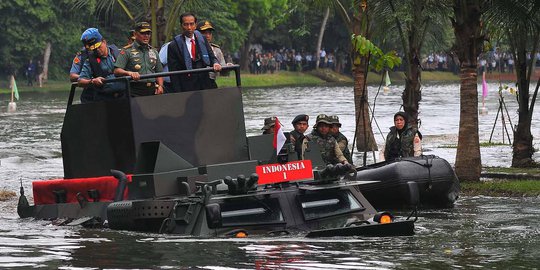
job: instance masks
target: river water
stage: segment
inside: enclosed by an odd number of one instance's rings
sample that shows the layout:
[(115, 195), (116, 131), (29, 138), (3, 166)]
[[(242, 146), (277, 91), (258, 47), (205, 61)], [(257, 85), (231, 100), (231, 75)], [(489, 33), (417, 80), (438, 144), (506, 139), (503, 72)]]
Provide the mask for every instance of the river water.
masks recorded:
[[(416, 225), (416, 235), (408, 237), (374, 238), (305, 239), (299, 236), (276, 239), (204, 239), (182, 238), (175, 236), (56, 226), (47, 221), (21, 220), (16, 213), (16, 198), (0, 203), (0, 268), (90, 269), (141, 269), (183, 269), (187, 268), (214, 269), (393, 269), (417, 268), (432, 269), (487, 267), (492, 268), (538, 268), (540, 253), (540, 198), (465, 197), (459, 199), (453, 209), (422, 210)], [(0, 95), (0, 189), (17, 191), (21, 182), (31, 196), (31, 180), (57, 178), (63, 175), (59, 137), (67, 98), (66, 93), (22, 93), (16, 113), (5, 113), (9, 96)], [(248, 135), (259, 134), (264, 117), (277, 115), (287, 129), (294, 115), (305, 113), (311, 116), (311, 126), (318, 113), (338, 114), (343, 125), (342, 132), (351, 140), (354, 135), (354, 113), (351, 87), (292, 87), (271, 89), (252, 89), (244, 91), (246, 127)], [(421, 130), (424, 135), (423, 146), (426, 154), (438, 155), (454, 163), (459, 121), (459, 86), (455, 84), (424, 85), (420, 117), (422, 121)], [(382, 90), (374, 103), (376, 88), (369, 88), (371, 106), (375, 111), (374, 129), (377, 142), (382, 144), (395, 112), (399, 110), (402, 86), (393, 86), (386, 94)], [(482, 142), (488, 142), (494, 124), (493, 142), (503, 142), (502, 122), (495, 120), (498, 107), (497, 85), (489, 84), (490, 93), (486, 101), (487, 114), (480, 116), (480, 137)], [(508, 144), (481, 148), (483, 166), (511, 166), (511, 148)], [(503, 93), (511, 122), (517, 124), (516, 101), (511, 94)], [(540, 134), (540, 122), (533, 121), (533, 136)], [(359, 165), (362, 155), (357, 153), (354, 158)], [(539, 119), (538, 109), (534, 118)], [(369, 163), (374, 158), (369, 154)], [(539, 148), (537, 140), (534, 148)]]

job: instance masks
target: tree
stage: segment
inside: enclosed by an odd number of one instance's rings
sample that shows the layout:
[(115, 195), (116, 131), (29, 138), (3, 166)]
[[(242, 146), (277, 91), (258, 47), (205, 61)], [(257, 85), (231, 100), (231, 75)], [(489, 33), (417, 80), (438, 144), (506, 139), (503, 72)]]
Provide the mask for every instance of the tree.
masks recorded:
[(250, 46), (258, 37), (263, 36), (265, 32), (273, 29), (278, 24), (288, 17), (283, 15), (286, 14), (289, 7), (287, 0), (238, 0), (238, 10), (237, 19), (240, 26), (246, 32), (246, 36), (240, 49), (240, 64), (243, 70), (248, 70), (249, 66), (249, 54)]
[[(529, 88), (531, 81), (531, 76), (535, 70), (535, 56), (538, 51), (540, 43), (540, 2), (533, 0), (494, 0), (486, 13), (486, 20), (489, 24), (495, 38), (498, 36), (506, 39), (510, 45), (511, 51), (516, 63), (515, 67), (517, 78), (516, 84), (518, 89), (518, 123), (514, 130), (512, 167), (526, 167), (537, 166), (532, 157), (534, 152), (533, 143), (533, 137), (531, 131), (532, 116), (540, 82), (538, 80), (532, 99), (530, 96)], [(528, 53), (532, 56), (530, 61), (526, 58)]]
[(157, 48), (172, 36), (173, 30), (178, 24), (178, 19), (185, 5), (196, 4), (197, 0), (178, 0), (165, 2), (164, 0), (148, 0), (144, 1), (126, 0), (78, 0), (74, 2), (74, 7), (79, 10), (91, 10), (96, 16), (101, 13), (105, 13), (109, 19), (114, 17), (114, 8), (117, 4), (129, 19), (132, 25), (139, 21), (148, 21), (152, 27), (152, 46)]
[(479, 181), (481, 170), (481, 161), (479, 141), (478, 120), (477, 65), (477, 58), (482, 51), (483, 43), (485, 39), (483, 32), (481, 17), (487, 4), (487, 1), (479, 0), (453, 0), (453, 5), (454, 15), (451, 19), (456, 39), (456, 50), (460, 63), (460, 118), (457, 153), (456, 156), (455, 171), (459, 179), (463, 181)]
[[(441, 1), (425, 0), (417, 0), (401, 1), (387, 0), (376, 3), (375, 7), (376, 13), (381, 15), (380, 17), (383, 28), (387, 27), (394, 30), (399, 34), (399, 38), (405, 58), (405, 88), (402, 95), (403, 105), (404, 110), (409, 116), (409, 124), (416, 127), (418, 123), (419, 103), (421, 100), (421, 68), (420, 64), (421, 58), (421, 50), (429, 37), (434, 37), (439, 40), (445, 29), (444, 18), (451, 12)], [(388, 26), (389, 22), (395, 26)]]
[[(14, 73), (27, 63), (29, 59), (40, 60), (52, 75), (56, 78), (65, 76), (67, 67), (75, 52), (75, 48), (80, 47), (80, 42), (78, 38), (74, 39), (73, 37), (80, 37), (82, 21), (85, 17), (80, 15), (74, 16), (73, 12), (65, 8), (72, 1), (66, 0), (52, 1), (54, 0), (28, 1), (5, 0), (0, 2), (0, 23), (4, 25), (3, 40), (0, 50), (0, 68), (3, 72)], [(50, 64), (47, 60), (47, 49), (50, 45)], [(49, 74), (43, 74), (46, 78)]]

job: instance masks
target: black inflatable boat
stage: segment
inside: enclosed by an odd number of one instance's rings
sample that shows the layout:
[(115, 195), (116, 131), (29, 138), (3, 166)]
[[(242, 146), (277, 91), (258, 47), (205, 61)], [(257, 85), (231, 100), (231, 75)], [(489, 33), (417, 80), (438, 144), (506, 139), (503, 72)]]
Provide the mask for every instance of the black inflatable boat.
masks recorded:
[(402, 208), (410, 205), (409, 199), (410, 197), (408, 183), (413, 182), (417, 184), (419, 194), (420, 206), (425, 207), (451, 207), (457, 199), (459, 195), (460, 188), (458, 179), (451, 165), (445, 160), (436, 156), (430, 155), (425, 156), (404, 158), (388, 162), (382, 162), (359, 168), (356, 175), (356, 179), (360, 181), (368, 181), (370, 182), (357, 187), (374, 206), (378, 208)]

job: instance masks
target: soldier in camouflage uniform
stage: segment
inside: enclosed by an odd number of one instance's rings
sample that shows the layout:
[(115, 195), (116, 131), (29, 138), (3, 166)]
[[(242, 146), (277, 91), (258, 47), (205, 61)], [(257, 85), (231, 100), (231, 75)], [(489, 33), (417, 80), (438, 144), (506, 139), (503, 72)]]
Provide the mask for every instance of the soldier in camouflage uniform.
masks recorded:
[(306, 139), (315, 142), (318, 146), (322, 156), (323, 161), (327, 164), (336, 164), (338, 163), (349, 164), (347, 160), (344, 156), (337, 143), (334, 137), (330, 135), (329, 131), (332, 124), (328, 116), (324, 114), (317, 115), (316, 123), (314, 127), (315, 128), (312, 133), (306, 136)]
[(277, 117), (273, 116), (264, 119), (264, 125), (262, 129), (260, 129), (264, 131), (263, 132), (262, 134), (273, 134), (274, 132), (276, 118)]
[(158, 73), (163, 71), (163, 67), (158, 58), (158, 52), (152, 47), (149, 44), (151, 33), (151, 28), (149, 23), (145, 22), (141, 22), (136, 25), (135, 32), (135, 41), (131, 44), (124, 47), (120, 52), (120, 54), (115, 64), (114, 74), (117, 76), (131, 76), (135, 82), (131, 82), (131, 96), (144, 96), (164, 93), (163, 92), (163, 79), (162, 77), (140, 80), (140, 75)]
[(384, 152), (384, 158), (388, 161), (403, 157), (421, 156), (421, 147), (420, 145), (421, 135), (417, 129), (409, 126), (407, 114), (404, 112), (399, 112), (394, 115), (394, 122), (395, 126), (391, 127), (386, 139), (386, 142)]
[(336, 115), (334, 115), (329, 117), (332, 123), (332, 125), (330, 129), (330, 133), (336, 140), (338, 144), (340, 149), (347, 160), (350, 164), (353, 164), (350, 150), (348, 148), (348, 140), (343, 133), (340, 132), (340, 128), (342, 125), (339, 121), (339, 117)]

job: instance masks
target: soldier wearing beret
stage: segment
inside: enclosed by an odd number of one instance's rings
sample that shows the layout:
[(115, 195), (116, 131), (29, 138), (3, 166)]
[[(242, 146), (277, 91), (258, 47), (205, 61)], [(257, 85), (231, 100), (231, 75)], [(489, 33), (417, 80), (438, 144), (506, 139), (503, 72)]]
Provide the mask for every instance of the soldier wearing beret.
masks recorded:
[(352, 163), (352, 159), (350, 151), (348, 148), (348, 140), (343, 133), (340, 132), (340, 128), (342, 125), (339, 121), (339, 117), (336, 115), (334, 115), (329, 117), (332, 124), (330, 129), (330, 133), (336, 140), (338, 144), (340, 149), (347, 160), (351, 165)]
[(149, 42), (152, 33), (150, 24), (146, 22), (139, 22), (135, 28), (135, 39), (133, 43), (123, 48), (116, 62), (114, 73), (117, 76), (130, 76), (135, 82), (131, 82), (131, 96), (144, 96), (164, 93), (163, 92), (163, 78), (159, 77), (150, 79), (140, 80), (140, 75), (150, 74), (162, 72), (163, 68), (161, 63), (159, 60), (157, 50), (150, 46)]
[(307, 135), (306, 138), (307, 139), (314, 142), (318, 145), (323, 161), (327, 164), (334, 164), (334, 165), (338, 163), (349, 164), (347, 160), (344, 156), (337, 143), (334, 137), (330, 135), (329, 130), (332, 123), (328, 116), (324, 114), (317, 115), (316, 123), (313, 130), (311, 134)]
[(307, 129), (309, 126), (308, 122), (309, 120), (309, 116), (305, 114), (302, 114), (298, 115), (293, 119), (292, 124), (294, 128), (294, 130), (289, 133), (291, 143), (295, 146), (295, 150), (298, 154), (300, 159), (303, 149), (304, 141), (305, 135), (304, 134)]

